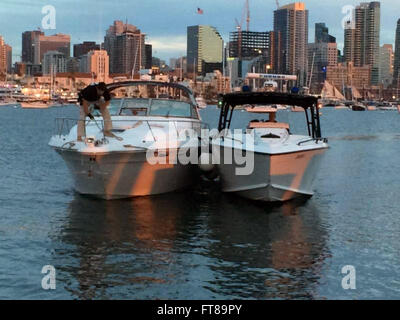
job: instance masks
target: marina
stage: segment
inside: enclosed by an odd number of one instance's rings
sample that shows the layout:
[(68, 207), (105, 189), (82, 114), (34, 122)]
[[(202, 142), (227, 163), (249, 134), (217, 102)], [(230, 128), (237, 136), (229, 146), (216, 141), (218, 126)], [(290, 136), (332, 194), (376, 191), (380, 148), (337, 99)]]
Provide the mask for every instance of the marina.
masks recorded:
[[(0, 128), (2, 138), (13, 128), (24, 128), (26, 135), (12, 135), (0, 140), (0, 157), (3, 182), (1, 186), (0, 273), (3, 277), (0, 298), (37, 299), (186, 299), (188, 295), (194, 299), (394, 299), (399, 297), (398, 241), (395, 235), (399, 227), (397, 215), (400, 205), (394, 186), (399, 178), (400, 167), (396, 155), (399, 151), (398, 115), (388, 111), (360, 112), (322, 108), (321, 124), (323, 136), (328, 138), (330, 148), (325, 154), (314, 183), (315, 195), (305, 202), (287, 202), (279, 206), (263, 205), (222, 192), (218, 184), (204, 180), (185, 191), (162, 195), (121, 200), (105, 201), (82, 196), (75, 192), (73, 179), (64, 163), (47, 143), (54, 131), (54, 119), (59, 117), (76, 118), (78, 114), (77, 106), (36, 110), (2, 107), (0, 113), (5, 125)], [(42, 277), (38, 266), (53, 264), (57, 270), (57, 289), (51, 292), (37, 289)], [(350, 263), (357, 268), (357, 290), (343, 290), (341, 268)], [(277, 117), (287, 117), (293, 131), (305, 133), (304, 114), (282, 110)], [(213, 105), (200, 111), (201, 118), (213, 128), (218, 126), (219, 109)], [(241, 112), (232, 120), (232, 128), (243, 128), (258, 115)]]
[(399, 4), (375, 1), (347, 3), (315, 1), (182, 1), (118, 2), (60, 1), (29, 3), (15, 0), (0, 5), (0, 300), (129, 300), (127, 306), (144, 319), (213, 318), (258, 318), (278, 300), (400, 300), (400, 198), (397, 194), (400, 178), (400, 29)]

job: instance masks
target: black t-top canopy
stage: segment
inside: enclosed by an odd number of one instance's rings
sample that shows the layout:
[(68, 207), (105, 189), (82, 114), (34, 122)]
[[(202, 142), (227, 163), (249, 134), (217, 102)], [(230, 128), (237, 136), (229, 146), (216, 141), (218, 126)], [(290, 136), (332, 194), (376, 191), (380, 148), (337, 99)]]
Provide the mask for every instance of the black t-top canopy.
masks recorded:
[(220, 102), (221, 108), (218, 127), (219, 130), (229, 129), (232, 121), (233, 112), (236, 106), (241, 105), (267, 105), (271, 104), (280, 105), (278, 104), (303, 107), (305, 110), (306, 122), (308, 130), (309, 136), (315, 139), (321, 139), (321, 133), (318, 106), (318, 98), (313, 96), (273, 92), (240, 92), (236, 93), (231, 93), (220, 96)]
[(305, 108), (317, 105), (318, 101), (318, 97), (311, 96), (292, 94), (272, 92), (239, 92), (237, 93), (231, 93), (223, 95), (221, 100), (223, 104), (227, 104), (233, 107), (240, 105), (248, 104), (252, 105), (263, 104), (280, 104), (284, 105), (299, 106)]

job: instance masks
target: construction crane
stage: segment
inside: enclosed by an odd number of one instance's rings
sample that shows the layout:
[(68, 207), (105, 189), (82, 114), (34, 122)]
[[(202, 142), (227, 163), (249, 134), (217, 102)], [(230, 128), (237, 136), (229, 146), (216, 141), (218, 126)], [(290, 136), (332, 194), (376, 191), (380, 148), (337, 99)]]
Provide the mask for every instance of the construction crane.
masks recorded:
[(245, 4), (245, 8), (244, 10), (246, 13), (246, 22), (247, 24), (246, 29), (247, 33), (249, 31), (250, 21), (250, 13), (249, 4), (249, 0), (246, 0)]
[(249, 4), (249, 0), (246, 0), (245, 3), (244, 9), (243, 10), (241, 20), (239, 24), (239, 22), (235, 17), (236, 27), (236, 28), (238, 32), (238, 42), (237, 40), (238, 46), (238, 53), (239, 59), (241, 59), (242, 51), (242, 26), (244, 22), (245, 17), (246, 15), (246, 29), (247, 33), (249, 31), (250, 23), (250, 15)]
[(279, 6), (279, 2), (280, 1), (276, 0), (277, 9), (279, 9), (280, 5)]

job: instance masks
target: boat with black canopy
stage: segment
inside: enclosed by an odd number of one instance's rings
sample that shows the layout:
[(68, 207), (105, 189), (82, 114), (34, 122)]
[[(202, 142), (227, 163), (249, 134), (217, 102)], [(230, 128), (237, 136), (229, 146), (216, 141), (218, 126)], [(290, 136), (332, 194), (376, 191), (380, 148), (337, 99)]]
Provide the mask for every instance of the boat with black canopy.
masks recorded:
[[(237, 194), (248, 199), (266, 201), (284, 201), (303, 196), (313, 196), (312, 184), (315, 177), (323, 154), (328, 148), (328, 140), (322, 137), (317, 97), (273, 92), (241, 92), (222, 95), (220, 101), (221, 108), (218, 128), (220, 132), (219, 137), (214, 137), (211, 141), (213, 159), (217, 164), (223, 192), (228, 192)], [(308, 135), (293, 134), (288, 123), (278, 122), (276, 117), (277, 109), (265, 106), (279, 104), (300, 107), (304, 108)], [(256, 119), (250, 122), (245, 130), (229, 130), (231, 125), (234, 111), (237, 106), (247, 106), (246, 111), (255, 114), (269, 114), (269, 120)]]

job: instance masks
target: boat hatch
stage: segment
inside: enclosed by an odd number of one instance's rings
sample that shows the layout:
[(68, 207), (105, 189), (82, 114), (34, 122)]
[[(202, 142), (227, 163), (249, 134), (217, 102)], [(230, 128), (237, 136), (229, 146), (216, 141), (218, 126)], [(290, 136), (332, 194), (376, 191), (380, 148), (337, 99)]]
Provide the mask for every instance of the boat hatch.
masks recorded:
[(270, 133), (260, 136), (260, 138), (273, 139), (280, 139), (281, 137), (281, 136)]
[(126, 131), (125, 129), (118, 129), (114, 128), (110, 131), (117, 133), (122, 133)]

